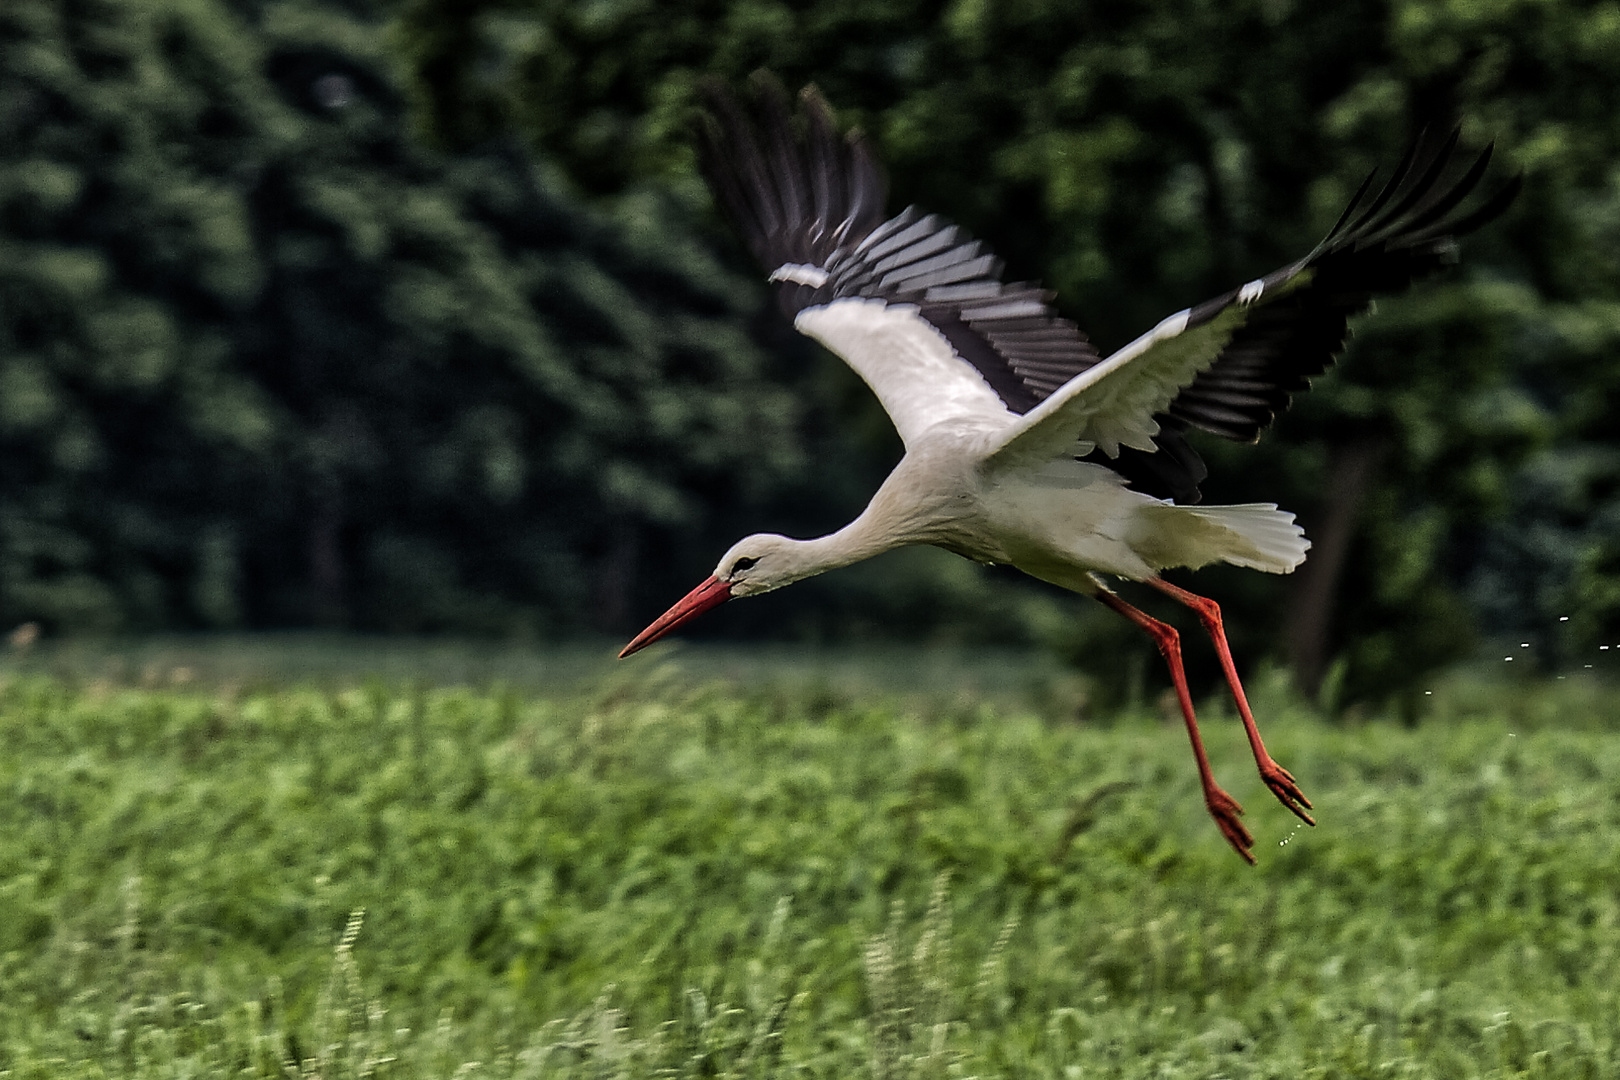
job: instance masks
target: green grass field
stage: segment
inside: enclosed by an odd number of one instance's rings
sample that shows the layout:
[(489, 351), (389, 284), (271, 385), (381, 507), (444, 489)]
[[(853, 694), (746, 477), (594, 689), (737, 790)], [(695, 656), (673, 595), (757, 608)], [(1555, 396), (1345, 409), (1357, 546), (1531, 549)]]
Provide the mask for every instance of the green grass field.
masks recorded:
[(1231, 710), (1202, 704), (1218, 775), (1248, 809), (1261, 865), (1245, 867), (1204, 815), (1184, 735), (1149, 707), (1079, 724), (1062, 673), (908, 659), (882, 679), (783, 664), (752, 680), (719, 678), (746, 663), (694, 653), (613, 670), (592, 650), (503, 669), (454, 661), (362, 680), (320, 646), (278, 667), (152, 653), (13, 662), (0, 679), (0, 1076), (58, 1076), (1593, 1077), (1620, 1077), (1620, 714), (1604, 681), (1511, 684), (1459, 675), (1437, 687), (1422, 725), (1325, 723), (1292, 700), (1279, 678), (1255, 678), (1255, 705), (1273, 751), (1315, 799), (1322, 826), (1305, 830), (1259, 786)]

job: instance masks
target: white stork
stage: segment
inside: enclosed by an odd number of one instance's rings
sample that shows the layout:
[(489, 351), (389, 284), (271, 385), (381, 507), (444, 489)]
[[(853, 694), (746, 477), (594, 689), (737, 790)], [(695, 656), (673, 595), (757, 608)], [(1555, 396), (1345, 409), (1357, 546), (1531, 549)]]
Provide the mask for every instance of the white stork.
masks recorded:
[(803, 90), (797, 117), (778, 81), (760, 73), (750, 107), (711, 83), (699, 136), (700, 163), (714, 196), (764, 268), (797, 328), (841, 356), (874, 391), (904, 441), (904, 457), (855, 521), (828, 536), (805, 540), (758, 533), (729, 549), (711, 576), (625, 646), (626, 657), (728, 599), (757, 595), (907, 544), (932, 544), (985, 564), (1004, 564), (1104, 603), (1148, 632), (1166, 660), (1194, 752), (1207, 807), (1230, 844), (1252, 864), (1252, 841), (1238, 803), (1217, 785), (1205, 754), (1182, 665), (1177, 631), (1116, 597), (1105, 578), (1143, 582), (1193, 609), (1214, 644), (1263, 780), (1281, 802), (1309, 825), (1309, 800), (1264, 747), (1233, 664), (1217, 604), (1163, 580), (1161, 570), (1225, 562), (1276, 574), (1294, 571), (1310, 546), (1292, 515), (1271, 504), (1196, 506), (1206, 469), (1184, 434), (1190, 428), (1251, 442), (1342, 350), (1349, 317), (1454, 259), (1456, 239), (1501, 214), (1517, 193), (1517, 177), (1468, 213), (1455, 212), (1486, 172), (1489, 148), (1465, 168), (1456, 167), (1457, 136), (1420, 139), (1369, 203), (1370, 176), (1328, 236), (1307, 257), (1214, 299), (1174, 314), (1106, 359), (1049, 305), (1052, 296), (1031, 283), (1002, 283), (999, 261), (947, 220), (909, 208), (886, 221), (884, 177), (860, 134), (838, 135), (830, 109), (814, 86)]

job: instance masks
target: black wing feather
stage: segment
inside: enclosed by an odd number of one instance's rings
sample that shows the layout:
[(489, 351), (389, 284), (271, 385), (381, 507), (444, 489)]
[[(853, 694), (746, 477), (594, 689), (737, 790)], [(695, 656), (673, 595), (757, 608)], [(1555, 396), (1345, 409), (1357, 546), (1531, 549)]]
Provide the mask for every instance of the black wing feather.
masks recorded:
[[(884, 221), (885, 178), (859, 132), (839, 137), (829, 106), (813, 86), (800, 93), (797, 115), (775, 77), (760, 72), (752, 80), (752, 105), (741, 104), (718, 82), (703, 85), (708, 110), (698, 125), (699, 162), (716, 200), (767, 272), (802, 267), (779, 282), (779, 300), (788, 315), (847, 296), (916, 304), (919, 311), (981, 375), (1011, 411), (1022, 415), (1100, 358), (1077, 326), (1056, 316), (1048, 293), (1029, 283), (1002, 283), (1000, 261), (948, 220), (909, 208)], [(1502, 214), (1520, 190), (1517, 176), (1465, 214), (1454, 213), (1477, 190), (1490, 162), (1490, 147), (1459, 171), (1458, 131), (1440, 137), (1422, 132), (1372, 198), (1374, 175), (1366, 178), (1325, 240), (1306, 258), (1188, 310), (1188, 326), (1197, 326), (1238, 303), (1250, 312), (1218, 357), (1157, 416), (1156, 452), (1124, 447), (1114, 459), (1097, 450), (1086, 457), (1119, 472), (1137, 489), (1179, 502), (1197, 502), (1207, 469), (1185, 436), (1193, 428), (1238, 441), (1253, 441), (1311, 380), (1331, 366), (1347, 340), (1349, 319), (1367, 310), (1374, 295), (1397, 292), (1455, 260), (1456, 241)]]
[(716, 200), (761, 265), (770, 270), (791, 262), (820, 266), (837, 248), (859, 243), (881, 225), (888, 184), (858, 132), (839, 138), (827, 105), (813, 86), (801, 93), (797, 124), (779, 82), (762, 72), (753, 78), (753, 110), (743, 107), (720, 82), (705, 82), (701, 88), (706, 108), (696, 123), (699, 166)]
[(788, 315), (844, 297), (866, 297), (913, 305), (946, 338), (960, 358), (976, 368), (1012, 413), (1026, 413), (1058, 386), (1098, 361), (1098, 354), (1074, 324), (1058, 318), (1050, 306), (1051, 295), (1030, 284), (1001, 282), (1001, 262), (959, 228), (944, 219), (909, 208), (885, 222), (881, 217), (885, 186), (863, 138), (855, 132), (839, 140), (829, 107), (812, 86), (801, 93), (798, 117), (788, 112), (786, 94), (771, 76), (754, 76), (752, 107), (737, 102), (720, 83), (703, 86), (708, 112), (699, 125), (700, 164), (716, 199), (768, 273), (794, 265), (818, 268), (828, 276), (820, 286), (783, 279), (777, 298)]
[[(1215, 361), (1154, 418), (1164, 427), (1195, 428), (1236, 441), (1255, 441), (1292, 399), (1332, 365), (1347, 343), (1349, 320), (1367, 310), (1375, 296), (1397, 293), (1455, 261), (1457, 240), (1499, 216), (1512, 202), (1522, 182), (1515, 176), (1467, 214), (1451, 216), (1479, 188), (1492, 154), (1489, 146), (1458, 173), (1457, 131), (1438, 143), (1425, 132), (1411, 145), (1392, 177), (1365, 208), (1351, 219), (1372, 184), (1372, 176), (1364, 183), (1334, 229), (1309, 257), (1260, 281), (1259, 297), (1306, 270), (1311, 278), (1291, 292), (1251, 307), (1250, 315)], [(1148, 481), (1135, 484), (1139, 489), (1180, 502), (1197, 502), (1197, 478), (1160, 469), (1173, 482), (1156, 488)], [(1191, 309), (1189, 325), (1205, 321), (1239, 300), (1240, 289)], [(1145, 453), (1126, 448), (1117, 463), (1092, 455), (1122, 472), (1125, 457)]]

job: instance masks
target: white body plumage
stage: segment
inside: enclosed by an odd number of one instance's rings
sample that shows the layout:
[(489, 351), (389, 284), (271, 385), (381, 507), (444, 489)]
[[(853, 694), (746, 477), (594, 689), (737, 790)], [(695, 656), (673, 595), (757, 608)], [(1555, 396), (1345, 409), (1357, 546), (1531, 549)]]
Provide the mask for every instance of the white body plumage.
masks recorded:
[(713, 193), (764, 268), (797, 329), (839, 355), (872, 388), (905, 444), (905, 455), (858, 518), (829, 536), (800, 541), (769, 533), (747, 537), (726, 553), (710, 577), (629, 643), (626, 656), (729, 598), (754, 595), (909, 544), (932, 544), (981, 562), (1004, 564), (1102, 602), (1150, 633), (1170, 667), (1210, 812), (1230, 843), (1251, 863), (1252, 838), (1239, 819), (1241, 807), (1214, 783), (1181, 665), (1178, 633), (1112, 594), (1107, 577), (1143, 582), (1193, 609), (1214, 643), (1263, 780), (1284, 805), (1310, 824), (1309, 801), (1263, 746), (1226, 643), (1218, 606), (1163, 580), (1161, 570), (1223, 562), (1272, 573), (1290, 573), (1311, 546), (1291, 515), (1268, 503), (1203, 507), (1197, 486), (1207, 472), (1184, 433), (1190, 428), (1251, 442), (1344, 344), (1348, 320), (1376, 293), (1397, 291), (1452, 260), (1456, 238), (1500, 214), (1518, 190), (1511, 182), (1465, 215), (1454, 212), (1483, 176), (1490, 151), (1449, 181), (1457, 140), (1419, 139), (1388, 183), (1364, 205), (1371, 177), (1326, 239), (1307, 257), (1204, 303), (1175, 313), (1105, 359), (1049, 306), (1051, 297), (1032, 284), (1002, 283), (998, 261), (947, 221), (909, 208), (885, 220), (883, 177), (859, 136), (838, 137), (825, 101), (808, 87), (795, 117), (778, 83), (757, 79), (753, 114), (715, 86), (698, 154)]

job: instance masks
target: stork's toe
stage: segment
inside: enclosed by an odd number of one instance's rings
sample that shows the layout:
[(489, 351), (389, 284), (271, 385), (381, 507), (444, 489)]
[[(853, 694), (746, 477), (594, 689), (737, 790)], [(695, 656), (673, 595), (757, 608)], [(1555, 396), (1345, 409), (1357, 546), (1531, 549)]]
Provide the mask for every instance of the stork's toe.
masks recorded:
[(1241, 821), (1241, 817), (1244, 812), (1240, 804), (1222, 789), (1215, 787), (1205, 792), (1206, 805), (1211, 815), (1229, 843), (1245, 861), (1253, 865), (1256, 860), (1252, 853), (1253, 837)]
[(1267, 786), (1281, 803), (1308, 825), (1315, 826), (1315, 819), (1306, 811), (1313, 807), (1310, 801), (1303, 793), (1290, 773), (1274, 761), (1269, 760), (1260, 766), (1261, 777)]

